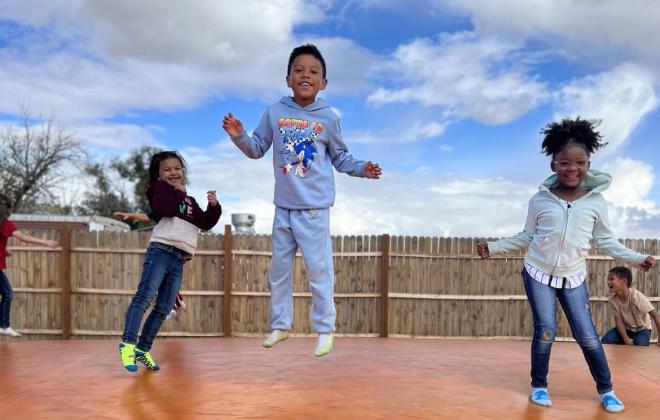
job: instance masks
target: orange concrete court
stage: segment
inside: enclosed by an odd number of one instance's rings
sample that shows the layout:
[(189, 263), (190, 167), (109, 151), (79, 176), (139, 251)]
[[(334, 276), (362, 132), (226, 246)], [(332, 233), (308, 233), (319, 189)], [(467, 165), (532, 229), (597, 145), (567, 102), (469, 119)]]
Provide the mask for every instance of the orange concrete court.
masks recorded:
[(654, 345), (647, 348), (606, 346), (616, 391), (628, 408), (621, 414), (607, 414), (600, 406), (585, 362), (576, 343), (555, 343), (551, 360), (550, 391), (554, 404), (552, 408), (537, 407), (528, 402), (529, 341), (518, 341), (346, 338), (336, 338), (334, 352), (318, 360), (310, 355), (315, 342), (314, 338), (292, 338), (269, 350), (261, 348), (259, 338), (201, 339), (158, 339), (152, 352), (162, 371), (129, 373), (120, 366), (116, 341), (29, 341), (0, 343), (0, 419), (201, 419), (224, 418), (336, 419), (392, 418), (417, 419), (435, 418), (444, 419), (656, 419), (660, 417), (660, 348)]

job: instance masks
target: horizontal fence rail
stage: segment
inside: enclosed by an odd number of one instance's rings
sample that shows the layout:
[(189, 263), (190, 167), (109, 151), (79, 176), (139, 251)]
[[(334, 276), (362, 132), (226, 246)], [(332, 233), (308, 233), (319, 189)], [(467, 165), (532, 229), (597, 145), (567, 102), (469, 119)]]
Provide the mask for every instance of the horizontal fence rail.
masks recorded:
[[(524, 251), (482, 259), (475, 254), (475, 238), (412, 237), (380, 235), (376, 236), (336, 236), (332, 237), (335, 274), (335, 302), (337, 309), (337, 336), (386, 337), (512, 339), (529, 339), (532, 331), (531, 315), (520, 276)], [(30, 230), (29, 234), (59, 241), (60, 247), (55, 249), (27, 246), (10, 239), (7, 273), (15, 293), (12, 311), (12, 326), (24, 334), (23, 339), (116, 338), (121, 335), (125, 313), (138, 283), (149, 236), (148, 232), (88, 232), (65, 225), (61, 229)], [(234, 235), (227, 224), (222, 235), (200, 234), (198, 249), (193, 259), (185, 263), (182, 291), (187, 307), (175, 320), (166, 322), (160, 332), (162, 337), (197, 337), (262, 336), (268, 332), (269, 298), (268, 278), (272, 255), (270, 235)], [(606, 277), (610, 268), (621, 263), (593, 248), (587, 259), (588, 273), (587, 284), (595, 323), (600, 334), (615, 326), (609, 309)], [(302, 257), (298, 251), (293, 265), (294, 315), (292, 334), (298, 336), (314, 335), (310, 320), (311, 298)], [(656, 307), (660, 301), (660, 275), (656, 267), (645, 273), (633, 268), (635, 288), (643, 292)], [(660, 260), (658, 239), (629, 240), (624, 245)], [(562, 311), (558, 309), (558, 340), (571, 340), (570, 329)]]

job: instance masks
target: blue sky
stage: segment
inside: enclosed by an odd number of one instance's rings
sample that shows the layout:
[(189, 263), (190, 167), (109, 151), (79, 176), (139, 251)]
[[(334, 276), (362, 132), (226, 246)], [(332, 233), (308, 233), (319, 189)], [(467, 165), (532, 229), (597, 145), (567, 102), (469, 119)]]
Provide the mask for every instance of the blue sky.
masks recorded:
[[(229, 213), (256, 213), (258, 232), (269, 233), (273, 214), (272, 154), (254, 162), (237, 151), (219, 125), (223, 115), (230, 111), (252, 130), (266, 105), (289, 93), (284, 80), (290, 49), (307, 41), (318, 45), (326, 58), (329, 84), (323, 95), (341, 117), (342, 132), (353, 156), (380, 163), (385, 173), (380, 181), (337, 175), (337, 198), (331, 216), (333, 234), (398, 234), (428, 236), (503, 236), (518, 232), (523, 226), (528, 199), (549, 174), (549, 159), (540, 153), (542, 126), (566, 116), (600, 120), (599, 129), (610, 144), (592, 157), (592, 166), (610, 172), (615, 180), (607, 193), (613, 230), (621, 237), (657, 237), (660, 230), (660, 186), (655, 170), (660, 166), (658, 93), (660, 86), (660, 52), (652, 40), (660, 38), (660, 5), (651, 0), (540, 0), (300, 1), (296, 0), (156, 1), (0, 1), (0, 124), (14, 125), (23, 105), (33, 113), (53, 117), (81, 140), (96, 160), (123, 155), (144, 144), (180, 150), (190, 165), (189, 191), (201, 201), (207, 188), (216, 188), (225, 212), (220, 224), (230, 223)], [(66, 204), (79, 201), (91, 182), (74, 173), (59, 192)], [(115, 180), (118, 189), (129, 187), (121, 180)]]

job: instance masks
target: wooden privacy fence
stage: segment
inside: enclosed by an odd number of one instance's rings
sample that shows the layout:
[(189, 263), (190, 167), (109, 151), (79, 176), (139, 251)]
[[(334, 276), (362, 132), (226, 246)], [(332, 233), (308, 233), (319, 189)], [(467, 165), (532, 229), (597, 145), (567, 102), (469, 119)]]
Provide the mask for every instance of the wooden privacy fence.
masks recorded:
[[(475, 253), (474, 238), (411, 237), (380, 235), (376, 236), (334, 236), (333, 240), (338, 334), (354, 336), (530, 338), (532, 330), (532, 321), (520, 275), (524, 252), (483, 261)], [(62, 247), (55, 249), (23, 246), (11, 239), (7, 272), (15, 292), (11, 325), (25, 334), (23, 339), (117, 337), (121, 335), (125, 313), (139, 281), (144, 252), (148, 244), (149, 233), (71, 230), (66, 224), (61, 230), (32, 230), (32, 235), (58, 240)], [(165, 322), (160, 334), (164, 336), (187, 337), (241, 336), (262, 335), (268, 332), (269, 293), (268, 280), (271, 258), (270, 235), (232, 235), (230, 226), (225, 226), (225, 235), (201, 235), (196, 256), (185, 264), (182, 290), (188, 308), (177, 320)], [(588, 284), (595, 323), (600, 334), (613, 326), (607, 302), (606, 272), (618, 262), (593, 250), (588, 260)], [(293, 332), (297, 334), (314, 334), (310, 322), (311, 300), (302, 259), (298, 254), (293, 267), (295, 310)], [(634, 286), (648, 296), (657, 308), (660, 297), (660, 275), (656, 267), (645, 274), (634, 268)], [(626, 246), (658, 257), (658, 240), (625, 240)], [(559, 317), (559, 337), (570, 337), (570, 331), (563, 313)]]

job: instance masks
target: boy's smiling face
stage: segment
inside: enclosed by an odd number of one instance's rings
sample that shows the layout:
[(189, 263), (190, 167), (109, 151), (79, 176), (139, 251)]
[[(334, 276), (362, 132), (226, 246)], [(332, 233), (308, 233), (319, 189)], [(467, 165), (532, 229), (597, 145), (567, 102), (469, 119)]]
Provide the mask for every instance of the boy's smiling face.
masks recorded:
[(611, 293), (617, 294), (624, 290), (628, 289), (627, 282), (625, 278), (620, 277), (615, 274), (610, 272), (607, 278), (607, 283), (610, 294)]
[(323, 76), (323, 67), (321, 62), (311, 54), (301, 54), (294, 59), (291, 66), (290, 74), (286, 76), (287, 86), (292, 89), (294, 101), (300, 106), (304, 107), (314, 102), (319, 91), (325, 89), (327, 85), (327, 81)]

